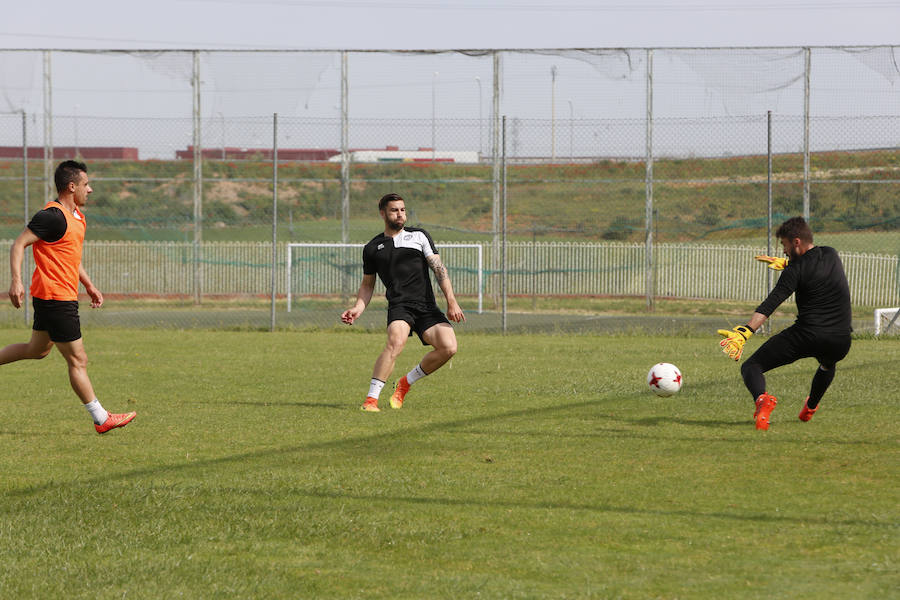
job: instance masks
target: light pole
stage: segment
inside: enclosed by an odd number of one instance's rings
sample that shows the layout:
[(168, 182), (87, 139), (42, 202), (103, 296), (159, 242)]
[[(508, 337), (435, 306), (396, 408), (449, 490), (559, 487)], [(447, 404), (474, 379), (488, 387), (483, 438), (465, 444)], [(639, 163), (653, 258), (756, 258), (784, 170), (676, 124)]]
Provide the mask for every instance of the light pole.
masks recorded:
[(223, 112), (217, 112), (220, 118), (221, 124), (221, 146), (222, 144), (221, 153), (221, 159), (224, 161), (226, 158), (226, 153), (225, 130), (225, 120)]
[(436, 160), (435, 159), (436, 133), (436, 81), (439, 73), (436, 70), (433, 74), (432, 85), (432, 142), (431, 144), (432, 148), (432, 161)]
[(75, 103), (74, 110), (74, 137), (75, 157), (77, 160), (79, 153), (78, 127), (78, 113), (79, 105)]
[(476, 76), (475, 80), (478, 85), (479, 94), (478, 97), (478, 107), (479, 129), (479, 158), (482, 151), (482, 142), (483, 138), (482, 131), (483, 126), (482, 113), (482, 108), (483, 104), (482, 99), (482, 86), (481, 82), (480, 77)]
[(557, 71), (557, 68), (554, 64), (551, 68), (551, 161), (555, 161), (556, 155), (556, 150), (555, 146), (556, 141), (555, 122), (555, 87)]
[(568, 101), (570, 116), (570, 161), (574, 161), (574, 141), (573, 143), (574, 135), (574, 114), (573, 103), (570, 98)]

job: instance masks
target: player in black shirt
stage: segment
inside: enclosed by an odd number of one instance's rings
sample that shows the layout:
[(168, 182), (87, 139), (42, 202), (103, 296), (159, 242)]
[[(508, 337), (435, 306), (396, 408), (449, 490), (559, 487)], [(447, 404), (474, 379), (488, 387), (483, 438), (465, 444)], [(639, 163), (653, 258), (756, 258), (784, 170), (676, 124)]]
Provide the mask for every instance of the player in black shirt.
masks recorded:
[[(379, 200), (379, 211), (385, 223), (385, 232), (376, 236), (363, 248), (363, 278), (359, 288), (355, 305), (341, 314), (342, 323), (351, 324), (363, 313), (374, 292), (376, 273), (385, 286), (388, 305), (386, 346), (376, 361), (368, 393), (362, 409), (366, 411), (379, 411), (377, 403), (381, 391), (409, 337), (414, 330), (424, 345), (433, 346), (416, 367), (398, 381), (390, 402), (392, 408), (401, 408), (405, 395), (415, 381), (433, 372), (447, 362), (457, 352), (457, 341), (450, 321), (458, 322), (465, 321), (464, 314), (455, 298), (447, 271), (429, 234), (421, 228), (405, 227), (406, 217), (405, 201), (398, 194), (387, 194)], [(436, 280), (448, 303), (446, 317), (437, 306), (429, 275), (429, 269), (434, 273)]]
[(838, 252), (830, 247), (814, 246), (811, 229), (802, 217), (794, 217), (784, 222), (776, 232), (788, 259), (758, 255), (757, 260), (768, 263), (770, 268), (783, 271), (775, 287), (758, 307), (746, 326), (737, 326), (732, 331), (718, 330), (724, 337), (720, 344), (727, 355), (737, 361), (741, 356), (744, 342), (763, 324), (777, 307), (793, 293), (797, 304), (798, 313), (796, 323), (767, 340), (741, 367), (742, 377), (756, 404), (755, 420), (757, 429), (768, 430), (770, 416), (777, 403), (776, 398), (767, 393), (764, 372), (811, 356), (818, 360), (819, 366), (812, 380), (809, 394), (799, 415), (800, 421), (810, 421), (820, 401), (834, 378), (836, 364), (848, 354), (851, 345), (852, 317), (849, 286)]

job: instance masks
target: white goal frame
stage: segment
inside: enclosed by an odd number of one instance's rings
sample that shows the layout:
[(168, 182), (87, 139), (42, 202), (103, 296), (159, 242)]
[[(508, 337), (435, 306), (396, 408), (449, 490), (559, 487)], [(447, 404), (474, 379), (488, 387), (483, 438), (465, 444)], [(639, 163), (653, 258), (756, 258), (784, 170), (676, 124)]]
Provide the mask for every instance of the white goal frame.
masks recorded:
[[(893, 308), (879, 308), (874, 310), (874, 327), (875, 335), (877, 336), (888, 331), (898, 320), (900, 316), (900, 307)], [(884, 318), (890, 319), (883, 332), (881, 324)]]
[[(286, 283), (287, 312), (291, 312), (292, 306), (292, 291), (291, 287), (292, 277), (292, 262), (293, 248), (310, 247), (333, 248), (363, 248), (365, 244), (359, 243), (287, 243), (287, 252)], [(484, 285), (483, 248), (482, 244), (450, 243), (438, 244), (438, 248), (472, 248), (477, 249), (477, 280), (478, 314), (483, 313), (483, 291)]]

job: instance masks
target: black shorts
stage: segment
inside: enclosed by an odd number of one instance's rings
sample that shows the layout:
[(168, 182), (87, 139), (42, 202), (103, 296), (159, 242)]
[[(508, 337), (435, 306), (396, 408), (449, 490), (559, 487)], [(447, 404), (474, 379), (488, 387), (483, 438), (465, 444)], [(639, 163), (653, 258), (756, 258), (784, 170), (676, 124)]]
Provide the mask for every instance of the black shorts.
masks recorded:
[(785, 365), (790, 364), (802, 358), (814, 357), (824, 368), (831, 369), (848, 354), (851, 344), (851, 338), (850, 334), (811, 331), (794, 325), (773, 336), (762, 345), (747, 361), (759, 364), (764, 372)]
[(424, 345), (428, 345), (422, 338), (423, 333), (431, 327), (441, 323), (450, 323), (442, 311), (436, 306), (431, 307), (411, 305), (406, 304), (389, 306), (388, 310), (387, 321), (388, 325), (395, 321), (404, 321), (411, 326), (410, 337), (414, 330)]
[(37, 298), (33, 298), (34, 317), (33, 330), (48, 332), (51, 341), (65, 343), (81, 339), (80, 321), (77, 301), (46, 300)]

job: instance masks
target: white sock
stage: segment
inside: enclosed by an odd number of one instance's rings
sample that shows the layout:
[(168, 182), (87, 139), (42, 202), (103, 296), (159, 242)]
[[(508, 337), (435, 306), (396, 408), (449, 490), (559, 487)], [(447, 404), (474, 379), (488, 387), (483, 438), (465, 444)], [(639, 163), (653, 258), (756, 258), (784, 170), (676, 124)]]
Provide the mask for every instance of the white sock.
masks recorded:
[(92, 401), (84, 405), (93, 418), (94, 423), (99, 425), (104, 423), (108, 417), (108, 413), (102, 406), (96, 398)]
[(406, 375), (407, 381), (410, 386), (418, 380), (428, 375), (421, 367), (420, 363)]
[(375, 378), (372, 378), (370, 384), (368, 396), (373, 398), (378, 399), (382, 390), (385, 385), (385, 382)]

